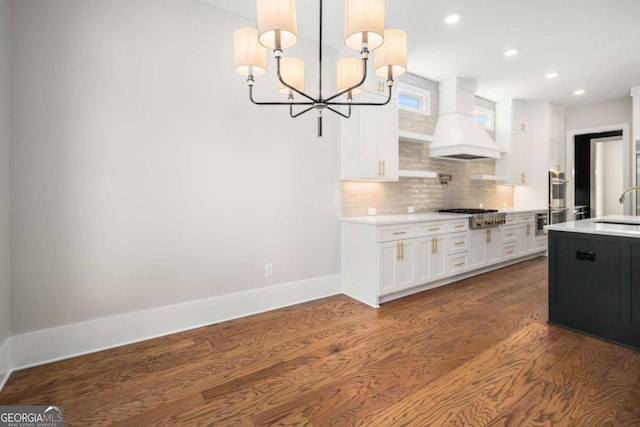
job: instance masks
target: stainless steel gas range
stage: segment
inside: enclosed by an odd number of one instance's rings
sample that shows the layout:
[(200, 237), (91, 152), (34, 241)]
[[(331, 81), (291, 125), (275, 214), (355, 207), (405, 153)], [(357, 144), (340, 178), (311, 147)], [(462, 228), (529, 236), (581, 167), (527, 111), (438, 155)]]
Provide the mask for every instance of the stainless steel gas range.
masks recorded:
[(497, 210), (485, 209), (452, 208), (454, 209), (440, 209), (439, 212), (444, 213), (449, 213), (468, 214), (472, 216), (469, 219), (469, 225), (470, 229), (477, 229), (495, 227), (506, 223), (506, 213)]

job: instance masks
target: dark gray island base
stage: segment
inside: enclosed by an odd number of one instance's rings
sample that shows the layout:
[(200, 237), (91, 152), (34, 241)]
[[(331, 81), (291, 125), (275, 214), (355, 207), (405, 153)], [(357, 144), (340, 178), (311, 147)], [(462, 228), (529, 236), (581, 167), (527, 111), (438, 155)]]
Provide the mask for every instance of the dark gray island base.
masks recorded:
[(591, 234), (587, 232), (556, 231), (549, 227), (549, 323), (567, 328), (640, 350), (640, 237), (624, 237), (619, 235)]

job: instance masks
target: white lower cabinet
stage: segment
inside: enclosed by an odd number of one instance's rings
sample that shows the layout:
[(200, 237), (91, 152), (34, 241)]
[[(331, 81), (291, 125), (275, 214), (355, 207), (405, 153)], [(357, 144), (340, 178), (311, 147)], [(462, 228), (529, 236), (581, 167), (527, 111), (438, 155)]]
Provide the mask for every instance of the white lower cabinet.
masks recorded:
[(416, 243), (415, 239), (409, 239), (407, 240), (381, 243), (379, 246), (380, 262), (379, 260), (380, 270), (379, 275), (380, 279), (379, 286), (381, 295), (387, 294), (395, 291), (413, 286), (417, 281), (415, 260)]
[(447, 266), (445, 252), (445, 239), (442, 235), (379, 243), (379, 291), (380, 295), (385, 295), (444, 277), (447, 273)]
[(493, 264), (500, 261), (502, 257), (502, 229), (499, 227), (470, 231), (470, 251), (469, 256), (470, 268), (479, 268), (484, 266)]
[(380, 303), (431, 287), (443, 285), (473, 275), (474, 269), (482, 272), (545, 253), (547, 246), (546, 236), (535, 236), (534, 214), (507, 216), (507, 225), (478, 230), (468, 230), (468, 221), (466, 217), (448, 220), (399, 223), (378, 226), (364, 222), (343, 221), (341, 230), (342, 248), (342, 288), (344, 293), (375, 307)]

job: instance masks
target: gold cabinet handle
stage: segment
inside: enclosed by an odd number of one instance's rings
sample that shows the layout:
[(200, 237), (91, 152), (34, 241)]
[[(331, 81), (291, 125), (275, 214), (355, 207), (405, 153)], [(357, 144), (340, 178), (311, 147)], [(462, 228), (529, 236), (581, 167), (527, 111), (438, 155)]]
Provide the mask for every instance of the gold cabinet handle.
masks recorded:
[(516, 234), (514, 233), (508, 233), (507, 235), (508, 237), (513, 236)]
[(521, 176), (521, 183), (524, 184), (526, 183), (526, 173), (522, 173)]
[(507, 255), (511, 255), (514, 254), (515, 251), (512, 250), (512, 251), (507, 252)]
[(491, 243), (491, 230), (489, 229), (487, 229), (487, 232), (486, 243)]
[(440, 230), (440, 227), (434, 227), (436, 228), (431, 228), (427, 230), (429, 231), (436, 231)]
[(400, 242), (397, 242), (396, 247), (396, 258), (399, 262), (401, 260), (400, 249)]
[(385, 177), (386, 175), (386, 164), (384, 160), (382, 160), (382, 176)]
[(531, 233), (531, 225), (529, 224), (527, 224), (527, 229), (526, 234), (528, 237)]
[(431, 242), (431, 253), (434, 254), (435, 252), (435, 239), (437, 238), (432, 237)]
[(466, 226), (463, 224), (459, 224), (461, 225), (456, 225), (455, 228), (462, 228)]
[(457, 246), (460, 246), (465, 244), (465, 242), (458, 242), (453, 245)]
[(400, 242), (400, 246), (401, 258), (399, 259), (404, 260), (404, 243), (402, 242)]
[(466, 264), (463, 262), (461, 263), (459, 263), (455, 264), (455, 268), (456, 267), (464, 266)]
[(381, 177), (382, 177), (382, 161), (379, 161), (378, 164), (378, 176)]
[(405, 231), (401, 232), (396, 232), (392, 233), (395, 235), (403, 235), (408, 233)]
[(438, 248), (438, 238), (435, 238), (435, 253), (438, 253), (439, 249)]

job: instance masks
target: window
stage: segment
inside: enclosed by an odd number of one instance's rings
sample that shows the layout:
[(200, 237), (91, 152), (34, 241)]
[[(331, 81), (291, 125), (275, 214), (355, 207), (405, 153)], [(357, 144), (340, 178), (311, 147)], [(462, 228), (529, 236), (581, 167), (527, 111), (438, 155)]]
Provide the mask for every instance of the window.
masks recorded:
[(494, 111), (480, 106), (475, 106), (475, 118), (478, 123), (486, 130), (493, 131), (494, 129), (495, 113)]
[(430, 115), (431, 99), (429, 90), (410, 85), (404, 83), (400, 83), (398, 89), (398, 105), (400, 109), (416, 112), (421, 114)]

